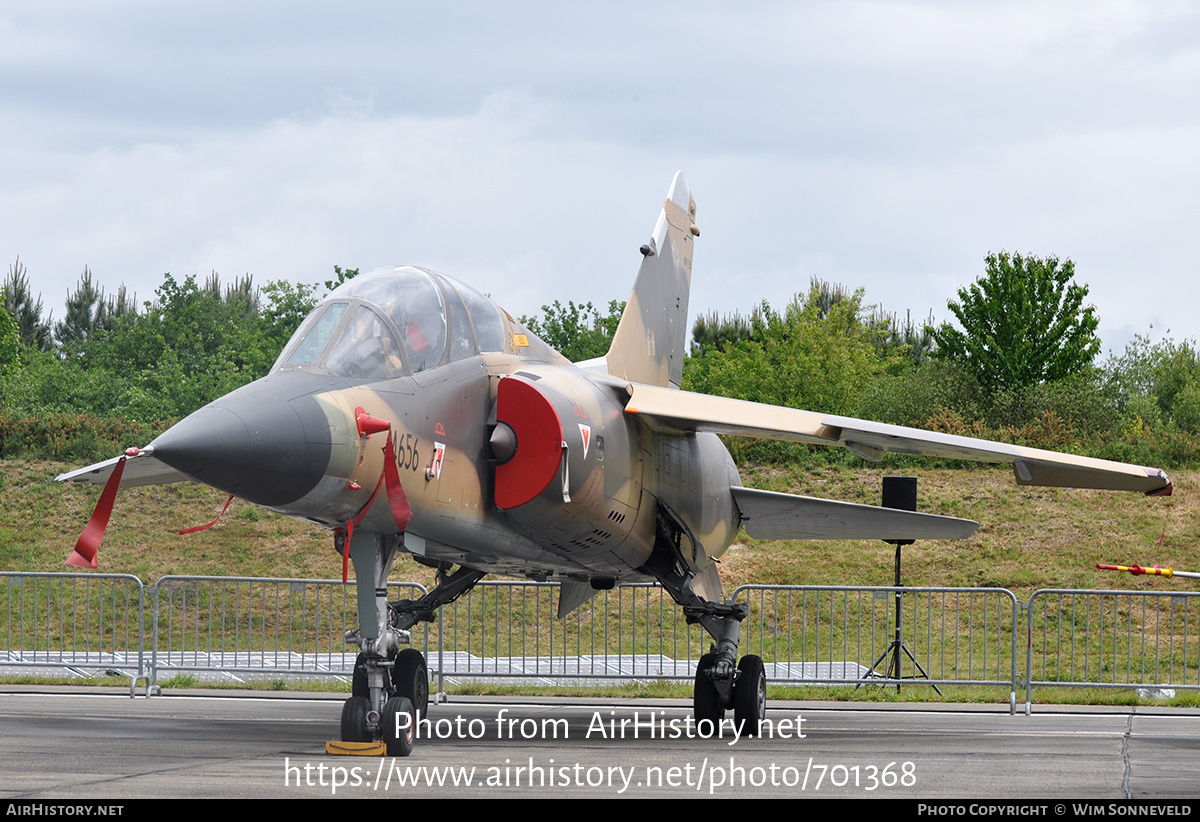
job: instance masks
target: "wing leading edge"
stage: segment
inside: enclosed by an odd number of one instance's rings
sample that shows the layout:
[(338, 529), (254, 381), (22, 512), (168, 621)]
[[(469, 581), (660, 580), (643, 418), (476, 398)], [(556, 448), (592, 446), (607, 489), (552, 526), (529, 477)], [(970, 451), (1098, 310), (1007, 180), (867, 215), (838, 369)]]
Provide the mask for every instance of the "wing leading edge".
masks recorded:
[(194, 480), (153, 457), (151, 447), (146, 447), (135, 455), (123, 458), (117, 457), (73, 471), (58, 475), (55, 480), (59, 482), (69, 481), (97, 485), (104, 485), (112, 474), (118, 462), (122, 459), (126, 460), (119, 488), (167, 484)]
[(634, 414), (653, 429), (682, 432), (706, 432), (812, 444), (840, 446), (872, 462), (888, 452), (997, 463), (1012, 464), (1018, 484), (1095, 489), (1136, 491), (1151, 495), (1170, 495), (1173, 485), (1162, 470), (1044, 450), (800, 410), (637, 384), (631, 386), (625, 413)]

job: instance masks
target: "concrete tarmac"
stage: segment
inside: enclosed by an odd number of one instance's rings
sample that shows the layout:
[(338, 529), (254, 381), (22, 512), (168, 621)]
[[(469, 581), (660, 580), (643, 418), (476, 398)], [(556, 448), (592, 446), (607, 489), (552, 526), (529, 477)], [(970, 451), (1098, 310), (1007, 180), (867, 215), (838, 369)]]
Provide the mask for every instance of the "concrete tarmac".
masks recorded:
[(0, 798), (38, 801), (72, 799), (300, 797), (356, 798), (439, 797), (842, 797), (928, 799), (1170, 800), (1200, 797), (1200, 709), (1035, 706), (1033, 716), (1009, 716), (1007, 706), (769, 702), (770, 736), (738, 739), (729, 725), (715, 735), (693, 725), (690, 704), (677, 700), (457, 697), (449, 704), (433, 706), (410, 758), (330, 757), (323, 743), (337, 737), (343, 696), (261, 692), (173, 691), (161, 697), (130, 699), (127, 693), (95, 689), (4, 686), (0, 699)]

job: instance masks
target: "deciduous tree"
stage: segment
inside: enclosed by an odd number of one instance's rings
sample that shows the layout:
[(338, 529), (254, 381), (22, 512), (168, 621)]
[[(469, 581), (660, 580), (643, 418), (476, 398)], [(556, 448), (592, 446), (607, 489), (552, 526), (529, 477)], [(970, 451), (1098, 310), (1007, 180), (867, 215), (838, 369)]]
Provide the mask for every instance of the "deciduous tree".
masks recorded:
[(551, 305), (542, 305), (542, 319), (521, 316), (521, 323), (573, 362), (577, 362), (603, 356), (607, 353), (625, 305), (622, 301), (610, 301), (607, 315), (601, 315), (600, 311), (590, 302), (578, 306), (571, 300), (565, 307), (557, 300)]
[(1071, 260), (1061, 262), (1055, 257), (1039, 258), (1003, 252), (986, 256), (986, 275), (958, 291), (958, 300), (947, 303), (962, 329), (945, 322), (933, 331), (938, 356), (957, 362), (989, 389), (1014, 388), (1067, 378), (1089, 368), (1101, 348), (1096, 332), (1098, 321), (1094, 305), (1083, 306), (1089, 288), (1074, 281), (1075, 267)]

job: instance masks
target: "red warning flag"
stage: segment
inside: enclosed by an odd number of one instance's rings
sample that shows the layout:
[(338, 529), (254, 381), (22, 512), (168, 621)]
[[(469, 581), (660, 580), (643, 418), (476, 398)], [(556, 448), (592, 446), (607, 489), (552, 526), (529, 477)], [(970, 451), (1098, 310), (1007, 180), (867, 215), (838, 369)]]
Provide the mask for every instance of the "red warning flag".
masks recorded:
[(126, 456), (120, 456), (105, 486), (87, 525), (77, 541), (74, 551), (66, 560), (64, 564), (94, 569), (98, 567), (96, 559), (99, 546), (106, 530), (122, 475)]
[(234, 497), (231, 493), (228, 497), (221, 511), (215, 519), (205, 524), (177, 531), (181, 535), (188, 534), (210, 529), (221, 519), (226, 512)]
[[(354, 528), (363, 521), (379, 493), (380, 489), (386, 487), (386, 493), (391, 511), (398, 531), (403, 532), (412, 517), (411, 507), (402, 486), (399, 476), (392, 432), (389, 425), (387, 439), (384, 449), (384, 469), (370, 498), (354, 517), (347, 520), (343, 554), (343, 585), (348, 582), (349, 545)], [(361, 408), (355, 409), (361, 432), (363, 428), (363, 419), (377, 421)], [(377, 431), (372, 430), (362, 435), (367, 436)]]
[(398, 475), (397, 460), (393, 444), (392, 433), (390, 430), (384, 452), (385, 457), (384, 468), (384, 474), (389, 502), (398, 530), (403, 533), (412, 517), (412, 511)]

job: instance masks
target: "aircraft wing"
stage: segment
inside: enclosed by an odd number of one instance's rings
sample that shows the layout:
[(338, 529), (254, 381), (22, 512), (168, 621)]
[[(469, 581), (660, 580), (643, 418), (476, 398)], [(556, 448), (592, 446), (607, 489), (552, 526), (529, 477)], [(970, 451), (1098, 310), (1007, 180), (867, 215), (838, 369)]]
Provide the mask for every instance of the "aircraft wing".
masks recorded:
[[(166, 484), (194, 480), (153, 457), (150, 449), (146, 448), (136, 455), (127, 457), (120, 483), (120, 488)], [(117, 457), (56, 476), (56, 481), (61, 482), (68, 481), (99, 485), (106, 483), (121, 457)]]
[(1170, 495), (1173, 486), (1163, 470), (899, 426), (638, 384), (632, 384), (625, 410), (656, 429), (683, 432), (706, 432), (814, 444), (841, 446), (872, 462), (888, 452), (1012, 464), (1018, 484), (1097, 489), (1138, 491), (1151, 495)]
[(975, 521), (876, 506), (827, 500), (740, 487), (731, 488), (748, 536), (757, 539), (882, 539), (887, 541), (925, 539), (963, 539), (969, 537), (980, 525)]

